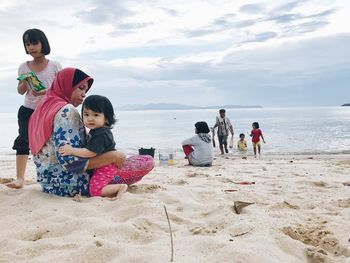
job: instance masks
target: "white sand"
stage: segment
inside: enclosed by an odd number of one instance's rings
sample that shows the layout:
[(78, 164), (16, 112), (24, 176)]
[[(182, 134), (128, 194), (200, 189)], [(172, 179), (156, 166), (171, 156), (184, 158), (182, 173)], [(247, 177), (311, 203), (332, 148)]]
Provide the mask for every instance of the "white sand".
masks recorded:
[[(332, 155), (328, 156), (284, 156), (265, 157), (261, 160), (243, 160), (238, 157), (217, 157), (214, 166), (209, 168), (198, 168), (187, 166), (185, 160), (177, 160), (174, 166), (158, 166), (139, 183), (132, 187), (120, 199), (86, 198), (68, 198), (48, 195), (40, 191), (40, 186), (34, 182), (35, 172), (33, 163), (29, 162), (27, 173), (28, 184), (21, 190), (10, 189), (0, 184), (1, 225), (0, 232), (0, 262), (169, 262), (171, 254), (170, 238), (168, 224), (164, 209), (165, 204), (169, 215), (174, 239), (174, 262), (238, 262), (251, 263), (269, 262), (350, 262), (350, 186), (345, 185), (350, 182), (350, 155)], [(14, 156), (0, 162), (2, 170), (0, 178), (14, 178), (15, 168)], [(234, 200), (255, 203), (244, 208), (241, 214), (236, 214), (233, 209)], [(241, 181), (254, 181), (254, 185), (242, 185), (233, 183)], [(223, 192), (228, 189), (236, 189), (236, 192)]]

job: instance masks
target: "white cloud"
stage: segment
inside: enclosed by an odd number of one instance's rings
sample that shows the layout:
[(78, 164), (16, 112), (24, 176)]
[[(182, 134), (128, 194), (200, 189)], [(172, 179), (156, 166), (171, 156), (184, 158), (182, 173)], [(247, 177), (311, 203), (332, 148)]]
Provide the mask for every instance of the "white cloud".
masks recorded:
[[(26, 29), (36, 27), (42, 29), (48, 36), (52, 49), (49, 58), (60, 61), (64, 66), (74, 66), (83, 68), (94, 76), (96, 89), (113, 95), (120, 103), (185, 102), (191, 104), (259, 104), (278, 105), (283, 95), (278, 92), (278, 86), (286, 90), (301, 89), (306, 92), (312, 88), (320, 77), (328, 74), (327, 82), (337, 81), (339, 87), (343, 87), (346, 80), (343, 73), (349, 66), (350, 62), (344, 54), (350, 53), (344, 39), (348, 40), (350, 3), (344, 0), (273, 1), (261, 0), (239, 2), (235, 1), (166, 0), (132, 1), (82, 1), (54, 0), (49, 2), (40, 0), (30, 1), (9, 1), (5, 0), (0, 3), (1, 42), (0, 55), (0, 96), (11, 91), (15, 94), (17, 68), (20, 63), (31, 58), (24, 52), (21, 36)], [(343, 98), (336, 94), (343, 94), (343, 88), (339, 88), (339, 92), (334, 92), (332, 103), (336, 103)], [(33, 16), (33, 6), (41, 9), (40, 16)], [(256, 94), (269, 98), (260, 102)], [(304, 101), (299, 99), (295, 104)], [(258, 86), (265, 91), (260, 92)]]

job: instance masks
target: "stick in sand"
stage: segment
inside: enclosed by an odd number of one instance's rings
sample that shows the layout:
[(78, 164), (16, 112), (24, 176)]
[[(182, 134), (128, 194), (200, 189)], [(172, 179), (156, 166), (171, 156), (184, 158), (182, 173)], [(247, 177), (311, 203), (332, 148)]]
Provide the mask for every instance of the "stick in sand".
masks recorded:
[(249, 233), (252, 229), (253, 231), (253, 228), (249, 229), (248, 231), (233, 235), (230, 236), (234, 237), (237, 237), (242, 236)]
[(166, 207), (164, 204), (164, 208), (168, 223), (170, 233), (171, 245), (171, 257), (170, 262), (173, 262), (173, 242), (172, 231), (171, 227), (170, 222), (167, 211)]

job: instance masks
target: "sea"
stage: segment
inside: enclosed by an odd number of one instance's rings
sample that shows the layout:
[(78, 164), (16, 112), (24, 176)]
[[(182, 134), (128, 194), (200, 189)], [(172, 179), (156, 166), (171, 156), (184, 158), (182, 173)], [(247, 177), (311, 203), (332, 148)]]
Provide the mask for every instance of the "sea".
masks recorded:
[[(226, 109), (226, 116), (230, 118), (235, 132), (234, 140), (235, 146), (241, 132), (245, 134), (248, 145), (248, 153), (252, 152), (251, 140), (249, 136), (253, 122), (259, 122), (267, 144), (262, 144), (262, 154), (274, 155), (323, 154), (339, 154), (350, 153), (350, 107), (292, 107), (290, 108), (260, 108)], [(210, 127), (214, 125), (218, 110), (214, 109), (198, 109), (194, 110), (159, 110), (137, 111), (116, 111), (117, 122), (112, 129), (118, 149), (128, 154), (136, 154), (140, 148), (156, 148), (156, 154), (163, 153), (175, 153), (175, 156), (182, 158), (181, 142), (185, 139), (193, 136), (195, 131), (194, 124), (198, 121), (206, 121)], [(0, 155), (14, 155), (15, 153), (12, 149), (13, 142), (17, 135), (17, 118), (16, 113), (0, 113), (1, 132), (0, 141)], [(229, 150), (231, 155), (239, 154), (235, 147)], [(220, 153), (217, 146), (214, 153)]]

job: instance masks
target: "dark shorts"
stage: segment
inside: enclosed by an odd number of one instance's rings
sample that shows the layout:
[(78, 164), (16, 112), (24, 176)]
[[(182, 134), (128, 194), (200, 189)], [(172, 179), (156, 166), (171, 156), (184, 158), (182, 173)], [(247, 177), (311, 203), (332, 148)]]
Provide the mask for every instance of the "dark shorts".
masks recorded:
[(219, 145), (227, 144), (228, 135), (218, 135)]
[(35, 110), (22, 106), (21, 106), (18, 111), (18, 125), (19, 129), (18, 130), (19, 134), (17, 138), (15, 139), (14, 144), (12, 148), (14, 150), (16, 150), (16, 155), (29, 155), (29, 148), (28, 131), (29, 121), (30, 117), (34, 111)]

